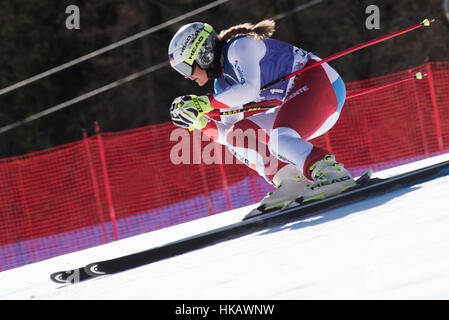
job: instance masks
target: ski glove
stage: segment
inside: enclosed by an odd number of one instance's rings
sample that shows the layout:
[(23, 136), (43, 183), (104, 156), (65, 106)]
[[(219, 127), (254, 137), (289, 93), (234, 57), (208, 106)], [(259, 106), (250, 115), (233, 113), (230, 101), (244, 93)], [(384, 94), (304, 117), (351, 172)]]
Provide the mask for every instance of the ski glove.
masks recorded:
[(188, 128), (190, 131), (196, 128), (200, 130), (206, 126), (208, 119), (202, 116), (213, 110), (208, 97), (204, 96), (187, 95), (175, 98), (171, 105), (170, 112), (173, 123), (178, 126), (184, 128)]

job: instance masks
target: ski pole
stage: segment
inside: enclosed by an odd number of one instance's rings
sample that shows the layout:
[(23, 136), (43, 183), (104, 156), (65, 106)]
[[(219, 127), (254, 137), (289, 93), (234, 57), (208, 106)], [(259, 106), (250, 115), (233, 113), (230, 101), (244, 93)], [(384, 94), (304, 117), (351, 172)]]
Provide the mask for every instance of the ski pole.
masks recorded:
[[(386, 84), (381, 85), (354, 93), (346, 96), (345, 101), (363, 95), (370, 93), (396, 85), (413, 80), (420, 80), (428, 74), (419, 72), (410, 77), (405, 78), (397, 80)], [(281, 101), (270, 100), (268, 104), (257, 103), (253, 102), (242, 106), (242, 108), (230, 111), (224, 111), (220, 112), (220, 115), (229, 115), (244, 112), (248, 112), (262, 110), (267, 110), (279, 106), (281, 103)]]
[(221, 116), (225, 115), (229, 115), (244, 112), (248, 112), (262, 110), (267, 110), (273, 108), (282, 104), (282, 100), (265, 100), (267, 101), (255, 102), (251, 102), (244, 105), (241, 108), (229, 111), (221, 111), (220, 114)]
[(394, 33), (372, 40), (366, 42), (340, 52), (323, 59), (294, 72), (266, 85), (259, 90), (262, 91), (275, 85), (286, 80), (320, 65), (327, 62), (334, 60), (343, 56), (367, 47), (403, 34), (422, 27), (424, 26), (428, 26), (436, 20), (434, 19), (425, 19), (420, 23), (416, 25)]
[[(425, 26), (428, 26), (436, 20), (434, 19), (426, 19), (416, 25), (389, 35), (384, 36), (361, 44), (345, 50), (330, 56), (305, 67), (305, 68), (298, 70), (266, 85), (259, 90), (262, 91), (295, 76), (322, 64), (336, 59), (361, 49), (395, 37), (400, 35)], [(428, 74), (417, 73), (412, 77), (400, 80), (373, 88), (368, 89), (358, 93), (346, 97), (347, 100), (365, 94), (369, 93), (410, 80), (416, 79), (420, 79)], [(279, 104), (269, 105), (259, 105), (256, 103), (252, 102), (239, 109), (231, 112), (222, 112), (221, 116), (234, 113), (247, 112), (256, 110), (269, 109), (278, 105)]]
[(428, 75), (425, 73), (418, 72), (411, 77), (408, 77), (404, 79), (400, 79), (386, 84), (364, 90), (361, 91), (347, 96), (346, 99), (347, 100), (363, 95), (377, 91), (383, 89), (406, 82), (417, 79), (420, 80), (424, 77)]

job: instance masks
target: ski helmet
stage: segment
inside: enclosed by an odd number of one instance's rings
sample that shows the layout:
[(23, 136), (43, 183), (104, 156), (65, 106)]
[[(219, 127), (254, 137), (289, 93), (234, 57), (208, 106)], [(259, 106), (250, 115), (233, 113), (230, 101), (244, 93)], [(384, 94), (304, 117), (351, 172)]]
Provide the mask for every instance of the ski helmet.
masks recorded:
[(173, 37), (169, 45), (168, 54), (170, 63), (173, 68), (186, 77), (190, 77), (193, 73), (195, 61), (202, 69), (208, 69), (214, 61), (214, 48), (217, 35), (213, 28), (207, 23), (196, 22), (185, 25), (179, 29)]

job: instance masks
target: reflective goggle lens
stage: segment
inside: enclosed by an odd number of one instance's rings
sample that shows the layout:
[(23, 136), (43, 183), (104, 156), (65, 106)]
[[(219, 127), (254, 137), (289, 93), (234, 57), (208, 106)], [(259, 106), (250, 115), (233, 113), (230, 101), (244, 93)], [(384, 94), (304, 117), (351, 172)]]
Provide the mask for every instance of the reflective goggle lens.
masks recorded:
[(173, 68), (184, 76), (189, 77), (192, 75), (193, 71), (193, 67), (185, 62), (182, 62), (178, 64), (173, 66)]

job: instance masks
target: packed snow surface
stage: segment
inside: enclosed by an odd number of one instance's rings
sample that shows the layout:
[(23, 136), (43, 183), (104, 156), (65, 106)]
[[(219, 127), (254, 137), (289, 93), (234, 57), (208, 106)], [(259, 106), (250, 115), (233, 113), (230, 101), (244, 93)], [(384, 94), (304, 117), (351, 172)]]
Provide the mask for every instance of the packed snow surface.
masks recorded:
[[(141, 251), (203, 232), (238, 222), (254, 205), (81, 251), (57, 257), (0, 273), (0, 299), (255, 299), (449, 299), (449, 174), (429, 181), (332, 210), (322, 214), (271, 228), (114, 275), (101, 277), (72, 285), (64, 285), (53, 283), (48, 276), (53, 272), (83, 266), (89, 263)], [(385, 177), (444, 161), (449, 160), (449, 155), (445, 154), (381, 172), (374, 175)]]

